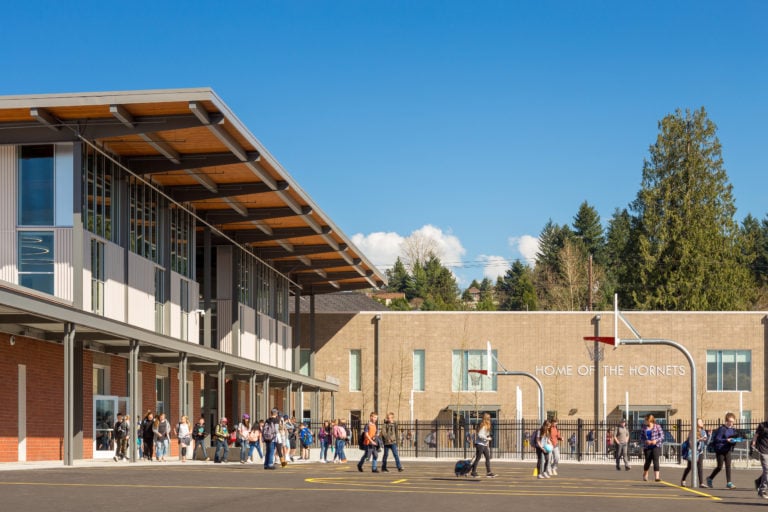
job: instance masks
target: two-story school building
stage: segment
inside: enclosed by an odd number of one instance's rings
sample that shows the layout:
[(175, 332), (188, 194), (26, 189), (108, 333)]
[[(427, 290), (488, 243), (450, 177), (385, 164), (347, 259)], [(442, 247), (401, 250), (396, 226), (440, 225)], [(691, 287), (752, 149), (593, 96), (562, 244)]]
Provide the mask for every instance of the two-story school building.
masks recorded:
[(0, 461), (59, 460), (70, 466), (74, 459), (113, 457), (109, 434), (117, 412), (128, 413), (135, 423), (147, 411), (166, 413), (174, 426), (181, 415), (206, 417), (209, 427), (224, 415), (237, 418), (243, 413), (264, 418), (272, 406), (298, 417), (318, 417), (320, 403), (332, 404), (339, 383), (313, 376), (313, 355), (299, 346), (300, 327), (289, 322), (289, 303), (329, 292), (379, 287), (385, 279), (212, 90), (194, 89), (7, 96), (0, 99), (0, 401), (5, 405), (0, 428)]
[[(621, 417), (628, 417), (634, 425), (650, 412), (663, 423), (690, 422), (693, 387), (695, 380), (697, 416), (713, 422), (731, 410), (744, 422), (760, 421), (768, 415), (765, 374), (768, 337), (768, 315), (764, 312), (626, 312), (622, 315), (643, 339), (672, 341), (691, 354), (693, 368), (684, 352), (675, 346), (650, 344), (613, 346), (584, 340), (584, 336), (614, 336), (614, 312), (404, 312), (348, 309), (317, 310), (313, 317), (302, 313), (301, 330), (302, 347), (315, 349), (315, 377), (340, 382), (335, 398), (337, 416), (366, 419), (369, 411), (394, 412), (400, 420), (439, 421), (442, 425), (474, 420), (482, 412), (489, 412), (493, 418), (503, 420), (534, 420), (542, 416), (613, 424)], [(637, 339), (636, 335), (622, 322), (617, 320), (619, 339)], [(494, 372), (522, 372), (529, 375), (486, 375), (468, 370), (490, 370)], [(544, 393), (544, 411), (539, 410), (538, 387), (531, 375), (541, 382)], [(328, 417), (331, 403), (321, 413)], [(312, 321), (317, 327), (311, 331), (306, 328)], [(488, 341), (492, 345), (490, 362), (488, 356)]]

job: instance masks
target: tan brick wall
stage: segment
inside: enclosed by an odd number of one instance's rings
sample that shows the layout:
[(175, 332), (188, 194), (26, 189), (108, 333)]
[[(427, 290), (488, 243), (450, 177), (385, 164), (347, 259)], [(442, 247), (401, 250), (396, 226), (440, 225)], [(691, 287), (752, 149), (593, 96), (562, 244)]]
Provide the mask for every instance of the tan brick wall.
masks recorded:
[[(537, 417), (537, 389), (532, 380), (517, 376), (499, 376), (497, 392), (451, 392), (451, 350), (485, 350), (486, 340), (491, 342), (500, 362), (510, 371), (523, 371), (536, 374), (544, 384), (545, 410), (555, 410), (562, 419), (594, 418), (595, 374), (589, 374), (590, 358), (583, 336), (594, 335), (593, 317), (599, 313), (601, 335), (613, 335), (613, 312), (535, 313), (480, 312), (442, 313), (363, 312), (359, 314), (317, 314), (315, 378), (339, 378), (340, 390), (336, 397), (336, 416), (347, 417), (350, 410), (362, 410), (365, 416), (373, 406), (373, 386), (375, 315), (380, 313), (380, 411), (393, 410), (401, 419), (408, 419), (412, 371), (412, 350), (426, 350), (425, 393), (415, 393), (414, 412), (417, 419), (435, 419), (449, 406), (500, 406), (500, 417), (510, 419), (515, 417), (517, 386), (522, 389), (524, 418)], [(725, 412), (739, 410), (739, 392), (706, 391), (706, 353), (708, 349), (752, 350), (752, 390), (743, 394), (743, 409), (751, 411), (754, 420), (765, 417), (764, 377), (766, 329), (765, 313), (731, 313), (625, 313), (626, 317), (645, 338), (669, 338), (687, 348), (696, 364), (700, 416), (710, 419), (722, 418)], [(668, 405), (676, 412), (669, 420), (690, 419), (691, 370), (684, 354), (672, 347), (647, 345), (641, 346), (604, 347), (604, 359), (599, 366), (608, 368), (607, 389), (608, 416), (617, 415), (628, 391), (630, 405)], [(361, 392), (349, 392), (349, 352), (360, 348), (363, 356), (363, 384)], [(309, 346), (309, 319), (304, 315), (301, 331), (303, 348)], [(601, 369), (599, 410), (602, 417), (603, 378), (605, 371)], [(323, 418), (330, 416), (330, 401), (322, 400)], [(620, 338), (631, 338), (631, 332), (621, 324)], [(661, 369), (669, 375), (652, 375)]]

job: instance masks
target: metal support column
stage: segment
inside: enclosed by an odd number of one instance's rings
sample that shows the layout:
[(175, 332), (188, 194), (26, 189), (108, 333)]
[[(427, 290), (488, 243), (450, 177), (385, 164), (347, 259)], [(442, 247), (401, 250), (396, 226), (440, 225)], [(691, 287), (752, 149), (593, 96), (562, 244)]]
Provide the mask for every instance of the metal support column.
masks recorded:
[(296, 412), (292, 410), (293, 405), (292, 388), (292, 384), (290, 381), (285, 388), (285, 400), (284, 398), (285, 405), (285, 409), (284, 414), (290, 416), (294, 416)]
[[(134, 429), (138, 427), (138, 424), (141, 420), (141, 406), (139, 402), (139, 381), (138, 377), (139, 369), (139, 362), (138, 362), (140, 346), (138, 340), (132, 339), (129, 345), (129, 359), (128, 364), (129, 368), (128, 375), (129, 383), (128, 412), (130, 420), (130, 424)], [(135, 444), (135, 438), (131, 437), (129, 444), (129, 460), (133, 463), (137, 461), (137, 450)]]
[(188, 372), (188, 354), (184, 352), (179, 354), (179, 371), (178, 375), (179, 383), (179, 413), (178, 417), (179, 419), (183, 416), (189, 416), (189, 412), (187, 408), (189, 400), (187, 384)]
[(296, 416), (299, 422), (303, 421), (304, 417), (303, 418), (304, 405), (303, 388), (303, 384), (299, 383), (296, 390)]
[(226, 368), (224, 363), (220, 362), (218, 366), (218, 377), (217, 390), (218, 394), (217, 399), (217, 415), (216, 422), (220, 421), (225, 415), (226, 385)]
[(63, 461), (65, 466), (72, 466), (74, 462), (75, 406), (75, 394), (78, 390), (75, 389), (75, 352), (74, 348), (75, 342), (75, 334), (76, 330), (74, 324), (70, 323), (66, 323), (64, 327), (64, 335), (63, 339), (64, 351), (64, 427), (63, 454)]
[(212, 260), (211, 235), (211, 227), (205, 226), (203, 232), (203, 307), (205, 314), (203, 318), (203, 346), (212, 348)]
[(251, 371), (249, 378), (249, 389), (248, 393), (249, 397), (249, 402), (248, 411), (251, 417), (251, 425), (258, 421), (258, 415), (256, 407), (256, 397), (257, 375), (256, 371)]
[(261, 405), (262, 409), (261, 412), (260, 417), (265, 419), (270, 417), (271, 407), (269, 393), (270, 395), (270, 378), (268, 374), (264, 377), (262, 384), (262, 396)]
[(331, 419), (336, 418), (335, 407), (335, 394), (334, 392), (330, 392), (330, 415)]
[(294, 322), (292, 328), (292, 345), (293, 351), (292, 372), (299, 372), (301, 368), (301, 295), (300, 290), (297, 286), (294, 291)]

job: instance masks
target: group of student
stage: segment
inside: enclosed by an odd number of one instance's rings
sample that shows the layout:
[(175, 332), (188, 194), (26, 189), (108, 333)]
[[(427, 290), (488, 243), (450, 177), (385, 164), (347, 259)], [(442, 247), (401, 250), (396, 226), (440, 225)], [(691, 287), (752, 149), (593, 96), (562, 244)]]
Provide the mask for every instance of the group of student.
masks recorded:
[[(735, 414), (728, 412), (723, 423), (710, 434), (706, 429), (702, 418), (697, 419), (696, 429), (691, 429), (688, 438), (681, 446), (681, 455), (687, 462), (680, 483), (680, 487), (687, 487), (687, 478), (692, 470), (692, 451), (696, 452), (696, 470), (700, 488), (712, 488), (717, 475), (724, 469), (726, 477), (726, 488), (731, 489), (735, 487), (732, 478), (732, 452), (736, 445), (744, 440), (738, 434), (734, 427), (736, 420)], [(655, 420), (654, 416), (650, 414), (645, 417), (642, 432), (644, 462), (643, 471), (643, 480), (648, 482), (649, 472), (652, 465), (656, 482), (661, 482), (659, 461), (665, 436), (662, 427)], [(762, 422), (757, 428), (751, 441), (751, 447), (761, 456), (762, 474), (754, 483), (760, 497), (768, 499), (768, 422)], [(626, 426), (626, 422), (623, 418), (614, 431), (613, 439), (616, 444), (616, 470), (620, 469), (622, 458), (626, 469), (630, 469), (627, 454), (627, 444), (629, 440), (629, 433)], [(716, 465), (705, 480), (703, 469), (704, 454), (708, 449), (715, 454)]]

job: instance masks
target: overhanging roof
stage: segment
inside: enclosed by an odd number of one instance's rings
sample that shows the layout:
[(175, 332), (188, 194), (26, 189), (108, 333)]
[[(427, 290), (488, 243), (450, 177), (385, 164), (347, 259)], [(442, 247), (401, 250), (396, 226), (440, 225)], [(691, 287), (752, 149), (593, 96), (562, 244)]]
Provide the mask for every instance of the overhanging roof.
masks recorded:
[(383, 286), (385, 277), (311, 199), (280, 164), (209, 87), (187, 89), (7, 96), (0, 96), (0, 144), (51, 143), (86, 140), (119, 157), (121, 164), (142, 177), (151, 177), (173, 200), (193, 206), (198, 216), (241, 245), (251, 247), (255, 254), (301, 286), (303, 295)]
[(258, 381), (269, 375), (271, 386), (283, 384), (302, 385), (305, 391), (338, 391), (338, 385), (236, 356), (133, 326), (98, 315), (80, 310), (47, 295), (7, 283), (0, 283), (0, 331), (61, 343), (64, 337), (65, 323), (74, 323), (76, 330), (76, 338), (84, 343), (86, 348), (112, 354), (128, 354), (130, 340), (140, 340), (139, 352), (142, 359), (167, 366), (178, 366), (182, 352), (187, 355), (189, 370), (216, 373), (219, 363), (224, 363), (227, 375), (240, 379), (246, 379), (255, 371)]

